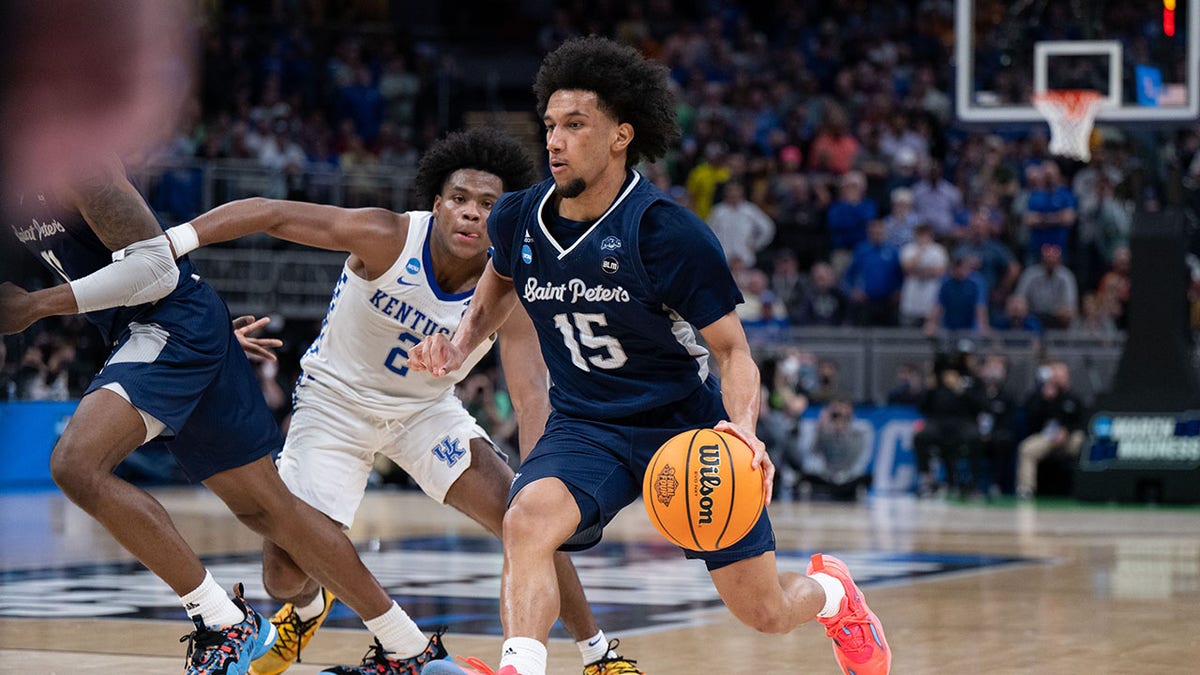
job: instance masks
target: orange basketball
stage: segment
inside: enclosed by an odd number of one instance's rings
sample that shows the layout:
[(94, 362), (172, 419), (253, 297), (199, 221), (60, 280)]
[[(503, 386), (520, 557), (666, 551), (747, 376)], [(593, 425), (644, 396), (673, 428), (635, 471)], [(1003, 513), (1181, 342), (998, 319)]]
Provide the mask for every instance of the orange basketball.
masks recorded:
[(651, 522), (666, 539), (683, 548), (698, 551), (713, 551), (729, 547), (747, 534), (756, 523), (764, 507), (765, 496), (762, 471), (751, 468), (753, 452), (745, 443), (733, 435), (709, 429), (697, 429), (679, 434), (662, 445), (652, 458), (645, 474), (643, 486), (644, 503)]

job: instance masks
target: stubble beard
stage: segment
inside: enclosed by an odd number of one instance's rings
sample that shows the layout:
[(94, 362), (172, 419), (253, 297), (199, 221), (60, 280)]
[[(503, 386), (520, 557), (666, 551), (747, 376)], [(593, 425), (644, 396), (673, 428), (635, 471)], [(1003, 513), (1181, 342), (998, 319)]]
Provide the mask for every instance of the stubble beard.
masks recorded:
[(586, 182), (581, 178), (575, 178), (570, 180), (564, 185), (559, 186), (558, 189), (560, 196), (565, 199), (570, 199), (578, 197), (586, 190), (587, 186)]

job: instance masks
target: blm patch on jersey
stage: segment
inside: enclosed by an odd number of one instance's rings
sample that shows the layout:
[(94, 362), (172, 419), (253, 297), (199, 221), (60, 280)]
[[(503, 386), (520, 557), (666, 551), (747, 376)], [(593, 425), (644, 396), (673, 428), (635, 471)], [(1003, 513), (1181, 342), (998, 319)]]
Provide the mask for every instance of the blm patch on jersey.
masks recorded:
[[(502, 635), (498, 606), (502, 561), (499, 542), (488, 537), (410, 537), (384, 542), (359, 554), (390, 595), (427, 631), (446, 625), (455, 634)], [(702, 561), (684, 559), (676, 548), (664, 542), (603, 543), (589, 551), (572, 555), (597, 619), (608, 633), (633, 634), (707, 623), (719, 619), (725, 611)], [(164, 583), (137, 563), (110, 563), (50, 568), (0, 571), (0, 618), (145, 619), (180, 621), (185, 617), (176, 596)], [(1046, 564), (1046, 560), (1003, 556), (873, 551), (827, 551), (847, 561), (860, 587), (867, 588), (932, 580), (951, 575), (986, 572), (1024, 564)], [(249, 602), (268, 617), (276, 608), (261, 586), (261, 554), (251, 553), (203, 557), (206, 566), (225, 589), (243, 581)], [(803, 573), (813, 550), (779, 550), (776, 555), (781, 569)], [(324, 625), (362, 630), (361, 620), (339, 601)], [(569, 637), (559, 624), (552, 636)]]

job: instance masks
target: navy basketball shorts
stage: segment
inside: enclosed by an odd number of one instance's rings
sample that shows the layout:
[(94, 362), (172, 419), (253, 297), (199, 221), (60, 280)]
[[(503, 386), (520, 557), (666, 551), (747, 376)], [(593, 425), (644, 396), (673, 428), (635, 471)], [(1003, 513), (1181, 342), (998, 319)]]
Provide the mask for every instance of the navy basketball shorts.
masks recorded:
[[(686, 430), (711, 427), (726, 417), (715, 380), (710, 381), (684, 400), (618, 420), (590, 420), (552, 412), (543, 435), (521, 466), (510, 491), (510, 503), (523, 487), (541, 478), (554, 477), (564, 483), (576, 501), (581, 517), (577, 531), (559, 549), (567, 551), (585, 550), (599, 543), (603, 529), (619, 511), (641, 497), (644, 474), (654, 453), (666, 440)], [(775, 549), (775, 541), (768, 515), (765, 509), (758, 522), (745, 537), (731, 547), (711, 552), (684, 550), (686, 557), (704, 560), (710, 571)]]
[(167, 428), (160, 438), (192, 481), (202, 481), (223, 471), (245, 465), (279, 450), (283, 441), (250, 364), (234, 334), (228, 309), (214, 290), (205, 283), (198, 282), (179, 289), (139, 316), (123, 331), (109, 359), (91, 383), (85, 395), (111, 384), (118, 384), (134, 407), (162, 423)]

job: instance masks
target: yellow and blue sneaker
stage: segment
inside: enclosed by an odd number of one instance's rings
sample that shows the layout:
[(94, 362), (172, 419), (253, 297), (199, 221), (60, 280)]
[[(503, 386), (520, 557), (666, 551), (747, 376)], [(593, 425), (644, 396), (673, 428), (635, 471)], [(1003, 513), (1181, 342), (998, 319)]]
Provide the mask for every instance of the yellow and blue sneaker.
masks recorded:
[(277, 675), (284, 672), (295, 662), (300, 662), (301, 652), (308, 644), (329, 613), (335, 600), (334, 594), (323, 587), (321, 593), (324, 600), (324, 609), (319, 616), (306, 620), (300, 619), (292, 603), (286, 603), (269, 621), (277, 628), (278, 638), (271, 650), (251, 663), (250, 675)]

